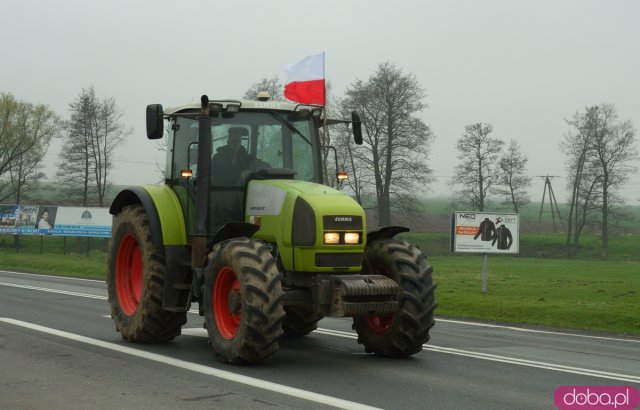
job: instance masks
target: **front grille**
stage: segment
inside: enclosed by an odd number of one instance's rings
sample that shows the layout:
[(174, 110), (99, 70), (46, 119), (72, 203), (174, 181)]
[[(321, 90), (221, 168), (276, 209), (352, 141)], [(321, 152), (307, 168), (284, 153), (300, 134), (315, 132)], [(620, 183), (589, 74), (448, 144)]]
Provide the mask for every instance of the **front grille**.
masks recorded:
[(361, 266), (363, 253), (317, 253), (315, 257), (315, 265), (318, 267), (356, 267)]

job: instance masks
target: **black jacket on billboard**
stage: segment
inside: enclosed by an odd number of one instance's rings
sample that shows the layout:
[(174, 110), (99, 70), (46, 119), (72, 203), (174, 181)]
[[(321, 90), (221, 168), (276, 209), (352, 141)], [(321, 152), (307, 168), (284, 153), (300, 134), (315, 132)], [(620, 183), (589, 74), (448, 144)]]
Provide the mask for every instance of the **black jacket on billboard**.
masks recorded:
[(502, 225), (496, 229), (496, 233), (493, 239), (492, 246), (497, 243), (497, 249), (502, 250), (509, 250), (513, 242), (513, 238), (510, 230), (506, 226)]
[(481, 241), (491, 241), (496, 233), (495, 223), (488, 218), (486, 218), (479, 224), (479, 229), (475, 236), (474, 235), (474, 240), (481, 236)]

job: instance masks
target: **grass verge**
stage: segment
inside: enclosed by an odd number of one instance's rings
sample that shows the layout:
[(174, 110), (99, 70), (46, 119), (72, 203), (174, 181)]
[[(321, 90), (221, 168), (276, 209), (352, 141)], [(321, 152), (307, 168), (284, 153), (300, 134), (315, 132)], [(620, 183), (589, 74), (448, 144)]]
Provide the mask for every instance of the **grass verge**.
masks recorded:
[(75, 277), (106, 280), (107, 266), (107, 256), (106, 252), (108, 240), (100, 238), (68, 238), (49, 236), (27, 236), (19, 238), (19, 252), (15, 247), (15, 236), (3, 235), (0, 239), (0, 269)]
[(640, 262), (546, 259), (497, 256), (488, 255), (488, 293), (481, 293), (482, 256), (437, 256), (429, 259), (434, 268), (434, 279), (438, 286), (436, 294), (438, 302), (437, 315), (460, 318), (593, 331), (640, 336)]
[(40, 254), (20, 252), (20, 253), (4, 251), (0, 251), (0, 269), (26, 272), (95, 279), (106, 280), (107, 264), (107, 255), (103, 252), (93, 251), (89, 255), (75, 254), (64, 255), (54, 254)]

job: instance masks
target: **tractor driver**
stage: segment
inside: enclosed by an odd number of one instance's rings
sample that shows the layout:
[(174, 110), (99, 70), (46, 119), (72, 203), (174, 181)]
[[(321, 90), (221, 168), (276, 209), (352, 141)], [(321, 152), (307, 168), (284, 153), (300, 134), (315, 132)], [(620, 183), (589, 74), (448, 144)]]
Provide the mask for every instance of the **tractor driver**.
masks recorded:
[(250, 155), (242, 144), (242, 138), (248, 136), (248, 130), (244, 127), (232, 127), (228, 129), (227, 145), (218, 148), (212, 159), (212, 180), (214, 185), (232, 186), (237, 184), (241, 172), (249, 168), (251, 161)]

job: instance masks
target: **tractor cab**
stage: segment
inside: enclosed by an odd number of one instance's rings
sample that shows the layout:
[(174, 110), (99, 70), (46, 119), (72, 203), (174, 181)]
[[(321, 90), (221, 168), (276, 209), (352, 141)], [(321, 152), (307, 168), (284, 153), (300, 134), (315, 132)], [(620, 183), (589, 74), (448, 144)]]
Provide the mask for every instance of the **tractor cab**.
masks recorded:
[(228, 221), (242, 221), (244, 217), (243, 210), (247, 184), (252, 179), (285, 178), (318, 183), (322, 183), (321, 146), (318, 130), (321, 124), (322, 107), (267, 101), (214, 101), (209, 103), (210, 110), (208, 125), (211, 137), (203, 151), (199, 140), (201, 104), (192, 104), (165, 109), (162, 115), (169, 121), (165, 175), (167, 184), (173, 188), (180, 200), (189, 232), (193, 232), (195, 199), (199, 187), (198, 180), (204, 178), (199, 156), (203, 157), (209, 166), (207, 173), (209, 197), (209, 221), (206, 234), (211, 235)]

